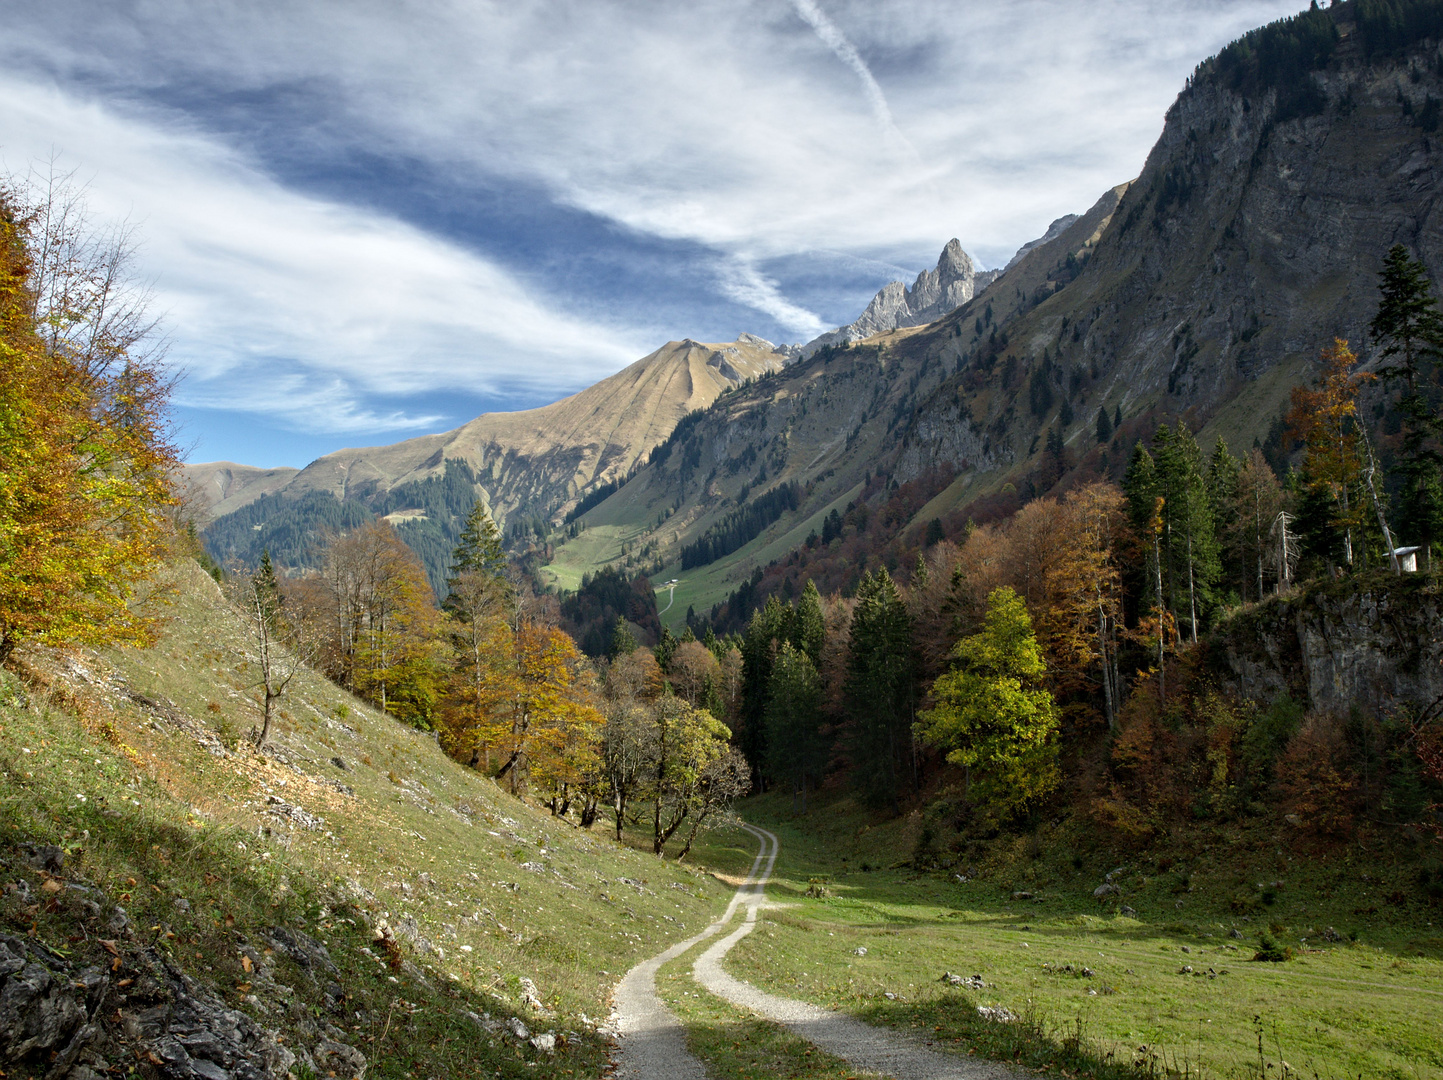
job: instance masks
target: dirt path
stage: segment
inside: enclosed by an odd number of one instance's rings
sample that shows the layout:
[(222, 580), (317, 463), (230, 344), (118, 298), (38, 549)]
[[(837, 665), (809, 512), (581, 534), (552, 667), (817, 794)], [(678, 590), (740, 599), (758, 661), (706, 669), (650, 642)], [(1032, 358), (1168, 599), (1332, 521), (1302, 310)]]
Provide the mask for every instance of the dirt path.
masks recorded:
[(760, 841), (760, 849), (748, 878), (737, 891), (723, 916), (700, 933), (630, 970), (615, 994), (616, 1027), (622, 1035), (617, 1076), (649, 1080), (705, 1080), (705, 1067), (685, 1049), (685, 1029), (655, 995), (655, 973), (665, 963), (721, 931), (741, 905), (748, 907), (742, 925), (702, 953), (693, 964), (693, 976), (700, 985), (728, 1002), (783, 1025), (825, 1051), (848, 1061), (857, 1070), (903, 1080), (1015, 1080), (1015, 1074), (999, 1064), (945, 1055), (904, 1034), (868, 1025), (844, 1014), (804, 1002), (772, 995), (729, 975), (720, 965), (728, 952), (755, 927), (758, 909), (765, 903), (764, 890), (779, 851), (777, 838), (765, 829), (742, 826)]
[(685, 1049), (685, 1028), (657, 997), (654, 977), (661, 966), (719, 932), (732, 918), (737, 908), (754, 895), (759, 897), (775, 861), (775, 837), (768, 858), (768, 843), (759, 830), (743, 826), (762, 842), (748, 877), (734, 895), (724, 914), (698, 934), (677, 943), (627, 972), (613, 995), (613, 1026), (619, 1035), (616, 1080), (707, 1080), (703, 1064)]

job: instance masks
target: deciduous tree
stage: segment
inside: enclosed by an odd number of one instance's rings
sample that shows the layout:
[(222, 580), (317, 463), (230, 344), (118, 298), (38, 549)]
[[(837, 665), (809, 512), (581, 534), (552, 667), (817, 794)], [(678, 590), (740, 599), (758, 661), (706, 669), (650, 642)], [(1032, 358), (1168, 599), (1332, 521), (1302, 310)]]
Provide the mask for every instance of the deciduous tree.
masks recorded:
[(982, 631), (959, 641), (954, 651), (954, 669), (938, 678), (932, 692), (937, 704), (920, 716), (918, 730), (927, 741), (947, 750), (948, 760), (967, 768), (967, 796), (1005, 819), (1053, 789), (1059, 781), (1056, 743), (1057, 715), (1051, 694), (1040, 685), (1045, 667), (1025, 604), (1012, 589), (1005, 587), (992, 592)]

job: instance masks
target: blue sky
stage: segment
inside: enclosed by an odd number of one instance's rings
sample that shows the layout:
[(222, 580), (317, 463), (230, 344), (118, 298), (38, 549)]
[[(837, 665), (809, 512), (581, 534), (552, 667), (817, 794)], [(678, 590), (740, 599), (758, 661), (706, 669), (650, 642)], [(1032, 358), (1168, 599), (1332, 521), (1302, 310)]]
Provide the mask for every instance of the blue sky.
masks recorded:
[(1161, 128), (1163, 112), (1197, 62), (1249, 28), (1300, 9), (1298, 0), (1007, 0), (694, 0), (688, 1), (488, 0), (19, 0), (10, 4), (0, 50), (0, 159), (9, 173), (73, 169), (100, 219), (130, 219), (142, 240), (137, 265), (154, 290), (178, 371), (177, 416), (189, 459), (299, 466), (327, 451), (451, 428), (486, 410), (533, 407), (578, 390), (674, 338), (727, 341), (744, 331), (794, 343), (855, 318), (877, 287), (930, 266), (954, 235), (982, 266), (997, 266), (1061, 214), (1084, 211), (1107, 187), (1135, 176)]

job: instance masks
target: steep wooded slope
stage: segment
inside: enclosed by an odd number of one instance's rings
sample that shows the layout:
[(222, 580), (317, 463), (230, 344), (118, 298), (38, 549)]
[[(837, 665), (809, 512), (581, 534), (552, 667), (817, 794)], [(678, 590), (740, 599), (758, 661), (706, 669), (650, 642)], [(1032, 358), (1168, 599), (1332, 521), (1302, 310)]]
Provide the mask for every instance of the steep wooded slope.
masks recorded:
[[(1372, 360), (1366, 327), (1377, 307), (1377, 273), (1391, 244), (1407, 243), (1438, 278), (1443, 271), (1439, 202), (1443, 155), (1438, 134), (1443, 67), (1438, 45), (1443, 4), (1344, 4), (1263, 28), (1202, 65), (1167, 114), (1165, 129), (1136, 182), (1115, 189), (1059, 236), (1027, 253), (970, 303), (928, 327), (879, 336), (822, 361), (800, 365), (719, 403), (688, 436), (683, 470), (670, 460), (647, 469), (586, 519), (614, 529), (615, 549), (585, 535), (557, 557), (558, 581), (579, 574), (586, 560), (645, 550), (664, 573), (681, 572), (681, 553), (736, 508), (744, 479), (751, 499), (782, 482), (801, 482), (798, 502), (750, 543), (707, 566), (676, 596), (701, 611), (761, 566), (799, 544), (834, 504), (855, 498), (866, 478), (879, 472), (898, 482), (956, 473), (948, 489), (925, 507), (926, 519), (1012, 483), (1022, 497), (1065, 480), (1068, 471), (1120, 473), (1131, 439), (1164, 418), (1185, 417), (1207, 447), (1218, 434), (1239, 450), (1274, 431), (1290, 388), (1309, 376), (1319, 349), (1340, 335)], [(1124, 417), (1124, 434), (1100, 448), (1095, 435), (1098, 410)], [(668, 502), (675, 516), (659, 528), (637, 528)], [(1044, 434), (1060, 432), (1067, 451), (1048, 457)]]

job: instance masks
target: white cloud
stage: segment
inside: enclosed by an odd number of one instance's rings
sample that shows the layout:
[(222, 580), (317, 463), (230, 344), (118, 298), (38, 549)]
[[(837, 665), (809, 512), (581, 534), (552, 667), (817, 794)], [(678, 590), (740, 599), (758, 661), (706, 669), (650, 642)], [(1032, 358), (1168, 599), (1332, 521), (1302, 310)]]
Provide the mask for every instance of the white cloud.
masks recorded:
[(156, 309), (164, 313), (173, 341), (170, 359), (189, 372), (178, 393), (181, 403), (258, 411), (331, 432), (426, 427), (437, 419), (365, 405), (367, 396), (414, 394), (451, 388), (481, 394), (524, 387), (561, 395), (635, 359), (652, 347), (549, 308), (498, 267), (460, 248), (394, 220), (287, 191), (215, 140), (147, 118), (127, 117), (59, 90), (0, 77), (0, 95), (7, 103), (2, 154), (12, 173), (59, 150), (62, 164), (89, 178), (87, 200), (104, 217), (129, 217), (141, 226), (141, 263), (156, 274)]
[(789, 301), (780, 291), (776, 281), (766, 276), (750, 260), (734, 259), (720, 267), (719, 282), (723, 293), (734, 300), (769, 315), (782, 325), (795, 332), (805, 341), (828, 329), (817, 315)]
[[(1248, 28), (1300, 9), (1302, 0), (950, 0), (714, 0), (664, 4), (603, 0), (412, 0), (151, 0), (136, 6), (93, 0), (22, 0), (0, 43), (0, 142), (12, 167), (57, 145), (94, 177), (96, 198), (140, 218), (182, 359), (196, 372), (183, 393), (244, 408), (283, 408), (334, 428), (425, 423), (367, 399), (452, 385), (485, 391), (517, 384), (569, 391), (654, 348), (653, 331), (598, 328), (534, 296), (485, 257), (368, 211), (288, 192), (226, 141), (231, 111), (261, 110), (294, 95), (306, 117), (284, 116), (279, 139), (302, 167), (318, 143), (422, 162), (464, 188), (478, 176), (517, 181), (646, 236), (698, 244), (717, 293), (808, 337), (821, 323), (757, 267), (820, 251), (926, 264), (952, 235), (987, 265), (998, 265), (1060, 214), (1085, 210), (1107, 187), (1136, 175), (1176, 91), (1199, 60)], [(300, 382), (278, 385), (267, 375), (290, 360)], [(135, 102), (157, 100), (191, 112), (141, 112)], [(18, 72), (48, 72), (63, 89), (43, 88)], [(613, 326), (638, 326), (642, 318), (619, 309)]]

